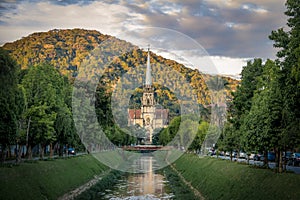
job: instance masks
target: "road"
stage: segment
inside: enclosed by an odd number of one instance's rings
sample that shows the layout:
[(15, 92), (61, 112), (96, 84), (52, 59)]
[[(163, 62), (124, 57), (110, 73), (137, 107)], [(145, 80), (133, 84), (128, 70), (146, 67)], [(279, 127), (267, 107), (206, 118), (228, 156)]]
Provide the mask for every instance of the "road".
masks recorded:
[[(290, 166), (286, 165), (286, 168), (288, 171), (292, 171), (296, 174), (300, 174), (300, 167), (292, 166)], [(260, 161), (249, 160), (249, 164), (261, 166), (264, 164), (262, 163), (264, 162)], [(276, 166), (275, 162), (269, 162), (268, 164), (271, 169), (274, 169)], [(246, 163), (248, 161), (245, 159), (240, 159), (232, 158), (235, 160), (233, 161), (242, 162)], [(217, 158), (221, 159), (226, 160), (230, 160), (230, 157), (228, 156), (220, 156)], [(218, 157), (215, 155), (213, 156), (211, 156), (216, 158)]]

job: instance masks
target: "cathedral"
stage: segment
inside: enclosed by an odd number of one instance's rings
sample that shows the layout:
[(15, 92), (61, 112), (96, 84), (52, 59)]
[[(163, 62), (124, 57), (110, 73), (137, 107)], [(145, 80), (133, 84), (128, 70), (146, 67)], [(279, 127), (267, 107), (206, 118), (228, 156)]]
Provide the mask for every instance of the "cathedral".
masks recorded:
[(154, 89), (152, 85), (152, 80), (150, 60), (150, 53), (148, 48), (147, 64), (146, 73), (146, 77), (145, 82), (143, 86), (143, 95), (141, 99), (142, 104), (140, 109), (128, 109), (128, 125), (130, 126), (139, 124), (138, 125), (146, 129), (146, 133), (145, 144), (152, 144), (152, 139), (153, 133), (155, 129), (159, 129), (167, 127), (169, 120), (168, 116), (169, 116), (169, 109), (163, 109), (162, 106), (157, 105), (154, 96)]

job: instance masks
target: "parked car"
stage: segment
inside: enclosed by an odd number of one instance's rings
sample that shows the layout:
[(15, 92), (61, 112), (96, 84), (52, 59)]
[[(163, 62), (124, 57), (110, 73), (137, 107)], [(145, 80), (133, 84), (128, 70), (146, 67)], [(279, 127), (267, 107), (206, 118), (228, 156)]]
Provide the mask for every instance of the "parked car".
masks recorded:
[(247, 156), (247, 154), (245, 152), (241, 151), (239, 153), (239, 158), (246, 158)]
[(287, 163), (292, 160), (293, 153), (289, 151), (285, 152), (283, 152), (282, 159), (282, 161), (286, 161)]
[(71, 147), (69, 148), (68, 149), (68, 155), (71, 154), (72, 155), (76, 155), (75, 149)]
[(237, 152), (235, 151), (232, 152), (232, 157), (235, 158), (237, 157)]
[[(275, 153), (273, 152), (268, 152), (267, 156), (268, 160), (269, 161), (270, 161), (274, 162), (275, 160)], [(257, 158), (254, 160), (263, 161), (265, 160), (265, 156), (262, 154), (257, 154)]]
[(208, 155), (212, 156), (217, 154), (216, 153), (216, 152), (214, 148), (210, 149), (209, 148)]
[(293, 153), (292, 158), (293, 167), (294, 166), (299, 166), (300, 162), (300, 153)]
[(268, 152), (268, 161), (270, 161), (274, 162), (275, 160), (275, 153), (273, 152)]
[(249, 160), (254, 160), (254, 158), (256, 154), (255, 153), (251, 153), (249, 156)]
[(264, 160), (264, 158), (263, 154), (259, 153), (258, 153), (254, 155), (254, 159), (252, 160), (256, 161), (260, 161)]

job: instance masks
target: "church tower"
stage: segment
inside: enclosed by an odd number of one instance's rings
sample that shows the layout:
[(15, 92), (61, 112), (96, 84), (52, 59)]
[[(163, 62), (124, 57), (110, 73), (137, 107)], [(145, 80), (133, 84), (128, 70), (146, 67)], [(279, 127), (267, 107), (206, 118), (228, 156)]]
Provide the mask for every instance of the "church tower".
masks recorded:
[(150, 63), (150, 48), (148, 47), (147, 65), (146, 72), (146, 76), (145, 83), (143, 87), (142, 107), (141, 108), (142, 117), (144, 120), (144, 126), (147, 131), (147, 134), (146, 143), (152, 143), (152, 138), (153, 132), (154, 126), (153, 128), (153, 123), (155, 116), (155, 109), (154, 90), (152, 84), (151, 64)]
[(159, 129), (167, 127), (169, 120), (169, 110), (165, 109), (158, 105), (157, 106), (154, 97), (154, 89), (152, 83), (152, 77), (150, 59), (150, 48), (148, 47), (147, 63), (146, 72), (146, 77), (145, 81), (143, 85), (143, 95), (141, 99), (141, 109), (128, 109), (128, 126), (137, 125), (143, 127), (146, 131), (146, 137), (142, 137), (145, 144), (152, 144), (152, 138), (155, 129)]

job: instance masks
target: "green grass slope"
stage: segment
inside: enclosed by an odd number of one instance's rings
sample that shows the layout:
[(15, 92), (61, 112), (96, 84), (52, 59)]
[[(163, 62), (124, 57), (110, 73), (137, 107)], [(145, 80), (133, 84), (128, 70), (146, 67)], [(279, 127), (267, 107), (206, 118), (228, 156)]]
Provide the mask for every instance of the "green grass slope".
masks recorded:
[(257, 200), (262, 199), (270, 199), (274, 200), (279, 199), (291, 199), (293, 200), (300, 199), (300, 175), (290, 173), (278, 174), (271, 171), (273, 170), (263, 169), (259, 169), (251, 167), (250, 166), (212, 158), (199, 158), (195, 155), (184, 155), (174, 163), (174, 165), (178, 171), (182, 173), (186, 180), (189, 182), (207, 198), (205, 199), (236, 199), (234, 200), (243, 199), (241, 200), (253, 199)]
[(98, 175), (109, 169), (99, 162), (93, 157), (88, 155), (64, 159), (58, 159), (46, 161), (41, 161), (29, 163), (23, 163), (19, 166), (7, 167), (0, 167), (0, 199), (28, 199), (32, 200), (37, 199), (56, 199), (69, 191), (78, 187), (94, 177), (94, 175)]

